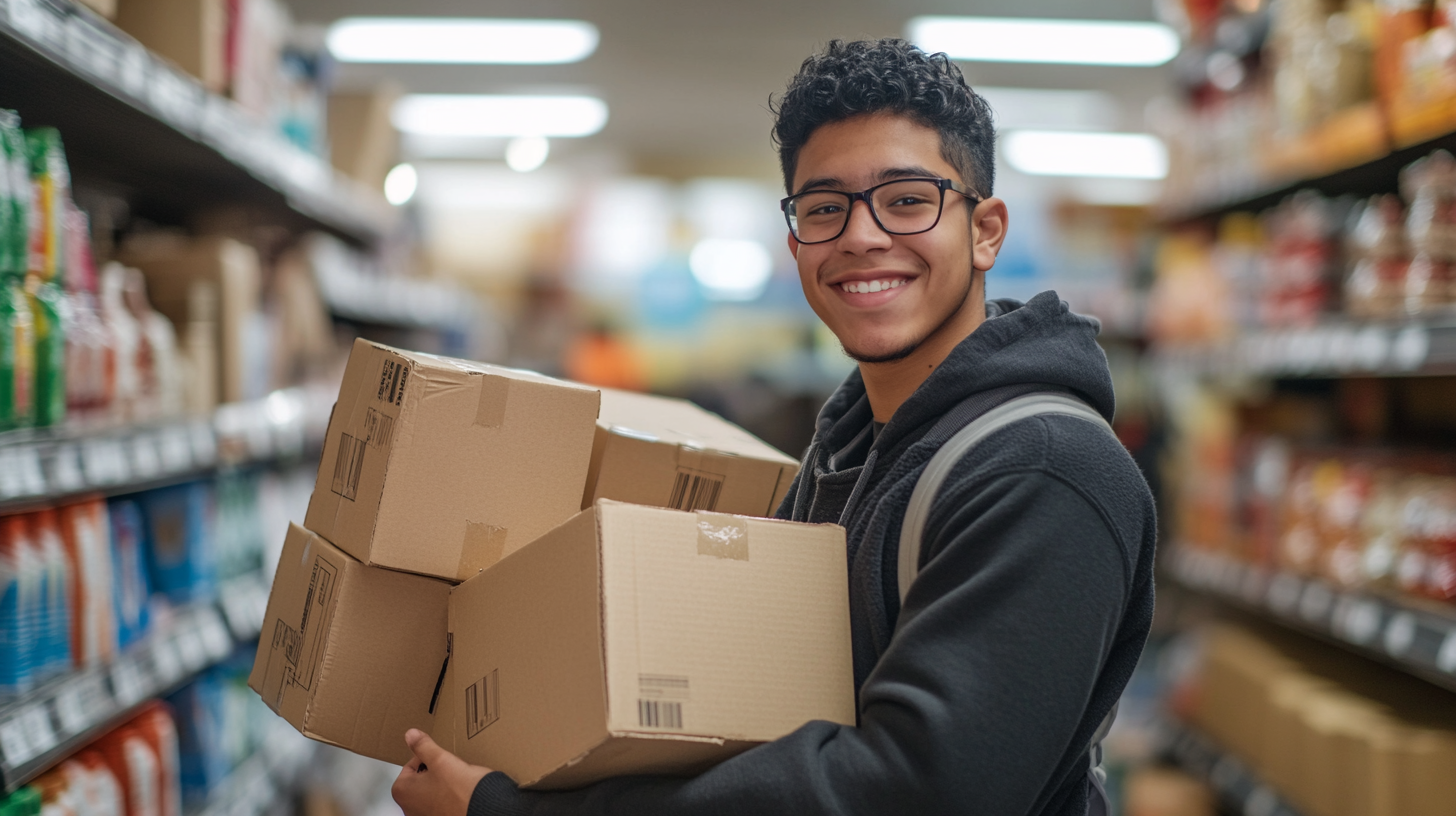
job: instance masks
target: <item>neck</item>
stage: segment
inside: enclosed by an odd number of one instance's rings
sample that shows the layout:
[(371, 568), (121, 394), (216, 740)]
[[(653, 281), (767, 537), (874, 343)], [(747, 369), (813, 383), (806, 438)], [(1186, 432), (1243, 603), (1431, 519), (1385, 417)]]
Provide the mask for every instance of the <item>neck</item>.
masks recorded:
[(858, 363), (875, 422), (886, 423), (899, 408), (949, 355), (954, 348), (977, 328), (985, 319), (983, 278), (978, 275), (967, 297), (958, 310), (904, 359), (883, 363)]

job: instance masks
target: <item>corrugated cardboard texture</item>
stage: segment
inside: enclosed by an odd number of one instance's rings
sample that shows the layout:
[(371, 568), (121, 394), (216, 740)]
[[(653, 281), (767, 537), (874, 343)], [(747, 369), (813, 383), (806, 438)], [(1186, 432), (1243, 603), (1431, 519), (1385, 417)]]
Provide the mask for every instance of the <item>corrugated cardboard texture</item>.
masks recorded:
[[(457, 695), (455, 750), (467, 761), (502, 770), (523, 785), (541, 789), (569, 788), (625, 773), (694, 773), (761, 742), (781, 737), (812, 719), (855, 722), (843, 528), (669, 510), (603, 501), (451, 592), (450, 626), (455, 642), (451, 686)], [(713, 539), (711, 553), (700, 553), (700, 534)]]
[(449, 584), (441, 580), (365, 566), (304, 528), (291, 524), (278, 567), (249, 684), (278, 713), (306, 736), (399, 765), (411, 758), (402, 736), (408, 728), (433, 731), (435, 719), (429, 709), (445, 661)]
[(848, 615), (848, 590), (843, 529), (833, 525), (809, 525), (750, 518), (739, 519), (747, 528), (747, 560), (700, 555), (698, 521), (722, 522), (713, 517), (601, 501), (597, 506), (602, 544), (604, 612), (611, 731), (679, 733), (752, 741), (772, 741), (814, 718), (850, 724), (855, 722)]
[(735, 425), (684, 400), (604, 389), (587, 489), (582, 502), (583, 509), (599, 498), (684, 510), (704, 510), (769, 517), (776, 510), (797, 471), (797, 462)]
[(594, 390), (513, 369), (407, 352), (356, 339), (330, 423), (306, 525), (365, 563), (462, 581), (565, 520), (576, 512), (590, 459), (599, 394)]
[(455, 711), (455, 749), (466, 761), (501, 770), (520, 782), (532, 782), (607, 739), (595, 525), (593, 515), (585, 512), (530, 544), (526, 549), (451, 590), (450, 625), (456, 647), (451, 669)]

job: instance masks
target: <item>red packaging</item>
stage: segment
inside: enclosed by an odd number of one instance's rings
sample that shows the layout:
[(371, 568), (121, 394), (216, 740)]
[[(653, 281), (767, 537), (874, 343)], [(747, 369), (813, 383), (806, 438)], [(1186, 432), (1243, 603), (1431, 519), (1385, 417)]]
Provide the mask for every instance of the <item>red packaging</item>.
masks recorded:
[(142, 731), (128, 724), (116, 729), (97, 742), (96, 747), (111, 768), (120, 785), (126, 805), (125, 816), (163, 816), (160, 786), (160, 763), (156, 752)]
[(151, 701), (130, 721), (148, 740), (158, 759), (158, 781), (160, 816), (181, 816), (181, 784), (179, 742), (177, 729), (169, 707), (158, 701)]

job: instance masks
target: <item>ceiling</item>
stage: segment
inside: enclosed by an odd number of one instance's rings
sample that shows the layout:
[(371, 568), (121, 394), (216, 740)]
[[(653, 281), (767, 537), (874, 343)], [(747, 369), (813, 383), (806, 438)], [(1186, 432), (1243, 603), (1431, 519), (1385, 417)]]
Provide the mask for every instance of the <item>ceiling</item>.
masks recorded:
[[(983, 0), (977, 3), (930, 0), (891, 3), (856, 0), (797, 2), (790, 0), (499, 0), (487, 3), (464, 0), (416, 0), (408, 5), (388, 0), (288, 0), (299, 22), (324, 23), (351, 15), (476, 16), (585, 19), (595, 24), (602, 34), (597, 52), (579, 64), (552, 66), (341, 65), (337, 79), (340, 86), (355, 88), (393, 80), (409, 91), (471, 93), (538, 91), (585, 91), (601, 96), (610, 106), (610, 121), (601, 133), (582, 140), (557, 140), (553, 147), (553, 162), (609, 162), (620, 168), (663, 176), (722, 175), (774, 176), (776, 165), (769, 139), (768, 99), (780, 91), (805, 57), (831, 38), (901, 36), (907, 19), (918, 14), (960, 14), (1145, 20), (1153, 18), (1153, 0)], [(1169, 86), (1167, 69), (962, 63), (973, 85), (1105, 90), (1116, 99), (1116, 119), (1124, 129), (1141, 129), (1145, 101)]]

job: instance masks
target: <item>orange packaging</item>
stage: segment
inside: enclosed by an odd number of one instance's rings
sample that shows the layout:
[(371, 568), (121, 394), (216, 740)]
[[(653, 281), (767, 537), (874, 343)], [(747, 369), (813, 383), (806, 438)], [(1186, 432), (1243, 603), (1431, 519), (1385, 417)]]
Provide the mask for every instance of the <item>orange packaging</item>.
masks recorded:
[(1431, 25), (1431, 0), (1378, 0), (1380, 15), (1374, 58), (1375, 85), (1379, 99), (1388, 107), (1401, 97), (1404, 84), (1404, 64), (1406, 44), (1426, 33)]
[(112, 561), (110, 547), (109, 523), (104, 500), (95, 499), (76, 504), (65, 506), (58, 511), (62, 541), (71, 567), (73, 612), (71, 630), (73, 663), (79, 667), (97, 666), (107, 661), (115, 650), (116, 634), (112, 594)]
[(76, 755), (73, 760), (89, 773), (91, 807), (87, 812), (96, 816), (126, 816), (126, 805), (124, 793), (116, 774), (101, 753), (93, 748), (87, 748)]
[(97, 742), (96, 746), (114, 773), (120, 785), (126, 807), (124, 816), (163, 816), (160, 786), (160, 761), (150, 742), (140, 730), (128, 724), (116, 729)]
[(181, 803), (179, 738), (175, 722), (169, 708), (159, 701), (151, 701), (130, 722), (148, 741), (158, 759), (158, 783), (160, 816), (182, 816)]

